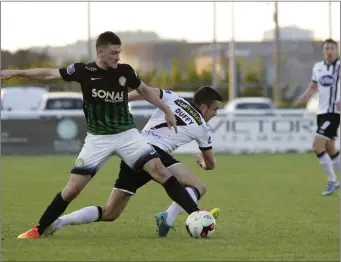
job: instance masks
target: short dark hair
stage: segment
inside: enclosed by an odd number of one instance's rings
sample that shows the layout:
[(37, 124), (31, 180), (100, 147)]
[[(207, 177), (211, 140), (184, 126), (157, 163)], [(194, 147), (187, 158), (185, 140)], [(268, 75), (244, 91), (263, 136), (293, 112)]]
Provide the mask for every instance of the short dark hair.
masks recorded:
[(114, 33), (110, 31), (106, 31), (106, 32), (101, 33), (98, 37), (96, 41), (96, 49), (100, 47), (100, 46), (107, 45), (121, 45), (121, 39)]
[(327, 38), (329, 39), (324, 40), (322, 44), (322, 48), (325, 48), (323, 47), (327, 44), (334, 44), (337, 48), (337, 44), (338, 45), (336, 41), (331, 38)]
[(215, 101), (221, 101), (223, 100), (221, 95), (217, 90), (212, 88), (208, 86), (205, 86), (201, 87), (195, 92), (193, 100), (194, 104), (198, 105), (199, 106), (203, 104), (209, 106)]

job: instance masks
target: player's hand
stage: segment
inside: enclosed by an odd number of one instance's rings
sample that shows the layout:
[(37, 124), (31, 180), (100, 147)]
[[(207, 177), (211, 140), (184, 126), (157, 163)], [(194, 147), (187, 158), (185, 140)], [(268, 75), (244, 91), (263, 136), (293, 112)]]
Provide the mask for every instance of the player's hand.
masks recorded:
[(340, 110), (340, 101), (336, 102), (336, 107), (339, 112)]
[(202, 168), (204, 169), (204, 161), (201, 155), (199, 154), (198, 154), (194, 156), (197, 164)]
[(177, 133), (177, 124), (176, 119), (172, 112), (170, 111), (166, 114), (165, 115), (165, 119), (167, 124), (170, 129), (173, 127), (174, 128), (176, 133)]
[(303, 96), (299, 98), (297, 102), (297, 105), (303, 105), (307, 104), (309, 99), (307, 97)]
[(294, 107), (299, 107), (303, 106), (307, 104), (309, 100), (309, 98), (307, 98), (307, 97), (303, 95), (304, 96), (302, 96), (294, 102)]
[(1, 73), (1, 80), (7, 80), (13, 77), (14, 76), (16, 76), (16, 70), (2, 70)]

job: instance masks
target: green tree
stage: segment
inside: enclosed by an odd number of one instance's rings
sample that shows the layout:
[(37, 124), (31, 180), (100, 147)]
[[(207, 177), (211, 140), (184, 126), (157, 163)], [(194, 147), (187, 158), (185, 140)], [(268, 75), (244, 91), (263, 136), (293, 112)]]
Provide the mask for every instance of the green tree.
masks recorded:
[(182, 80), (183, 83), (189, 87), (198, 85), (201, 81), (201, 77), (200, 74), (198, 74), (195, 63), (193, 58), (191, 57), (192, 58), (187, 58), (185, 62), (184, 63), (184, 70)]
[(143, 74), (137, 70), (137, 73), (143, 80), (147, 85), (151, 85), (151, 87), (154, 83), (155, 85), (155, 81), (157, 74), (157, 69), (154, 69), (150, 71), (145, 73), (146, 74)]
[(247, 63), (243, 63), (243, 73), (241, 77), (241, 82), (243, 85), (243, 91), (239, 94), (242, 96), (263, 96), (263, 85), (266, 83), (264, 82), (265, 76), (264, 67), (262, 59), (258, 58), (255, 59)]
[(181, 85), (183, 78), (183, 73), (181, 69), (181, 64), (180, 66), (181, 61), (177, 60), (174, 59), (172, 62), (172, 66), (170, 72), (170, 76), (169, 80), (173, 90), (178, 90), (182, 88)]
[[(208, 64), (206, 68), (200, 73), (198, 73), (195, 63), (194, 57), (189, 57), (185, 59), (173, 59), (171, 70), (168, 71), (160, 69), (156, 69), (139, 76), (151, 85), (166, 89), (188, 91), (194, 91), (199, 87), (205, 85), (212, 85), (212, 64)], [(240, 87), (239, 90), (243, 89), (243, 91), (238, 94), (242, 96), (262, 96), (264, 80), (264, 69), (262, 59), (254, 59), (252, 62), (245, 58), (237, 58), (237, 82)], [(220, 69), (225, 71), (225, 75), (220, 80), (219, 78), (218, 88), (224, 89), (228, 86), (229, 80), (229, 62), (228, 58), (224, 58), (220, 66)], [(223, 90), (224, 96), (226, 98), (227, 93)]]

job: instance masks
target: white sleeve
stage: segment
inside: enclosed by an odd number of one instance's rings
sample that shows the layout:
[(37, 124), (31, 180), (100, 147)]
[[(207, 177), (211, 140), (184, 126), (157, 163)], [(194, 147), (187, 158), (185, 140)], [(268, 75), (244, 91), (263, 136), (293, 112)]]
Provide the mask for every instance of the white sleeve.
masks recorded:
[(316, 64), (315, 64), (312, 71), (312, 76), (311, 81), (315, 82), (316, 84), (318, 82), (317, 75), (316, 74), (317, 68)]
[(178, 95), (173, 92), (169, 90), (164, 90), (160, 89), (160, 99), (162, 99), (162, 101), (166, 103), (167, 102), (171, 100), (173, 100), (173, 101), (179, 98)]
[(199, 134), (196, 138), (196, 140), (199, 146), (199, 149), (202, 151), (208, 150), (212, 149), (212, 145), (211, 134), (209, 130), (207, 129), (197, 133), (199, 133)]

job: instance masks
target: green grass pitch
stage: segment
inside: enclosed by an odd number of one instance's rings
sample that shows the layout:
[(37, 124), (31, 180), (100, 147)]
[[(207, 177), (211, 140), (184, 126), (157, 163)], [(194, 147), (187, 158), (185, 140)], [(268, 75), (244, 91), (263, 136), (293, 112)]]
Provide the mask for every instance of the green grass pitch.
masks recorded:
[[(207, 172), (197, 167), (192, 156), (178, 156), (179, 159), (197, 173), (208, 186), (208, 192), (199, 203), (201, 207), (220, 207), (221, 215), (217, 221), (217, 231), (212, 239), (192, 239), (187, 235), (184, 224), (187, 216), (184, 214), (178, 217), (175, 223), (176, 232), (170, 230), (169, 237), (161, 239), (156, 236), (155, 229), (154, 214), (167, 208), (171, 202), (161, 186), (153, 182), (142, 188), (129, 204), (122, 216), (113, 223), (96, 223), (88, 225), (68, 227), (58, 231), (54, 237), (31, 240), (16, 240), (17, 235), (34, 226), (43, 211), (55, 195), (67, 183), (69, 171), (76, 156), (39, 156), (35, 157), (1, 156), (1, 219), (2, 237), (1, 246), (2, 260), (21, 261), (33, 260), (38, 261), (111, 261), (118, 260), (175, 261), (179, 260), (202, 261), (243, 261), (247, 260), (268, 261), (300, 260), (311, 261), (337, 261), (340, 257), (340, 201), (339, 190), (329, 197), (320, 196), (327, 182), (321, 166), (312, 154), (275, 154), (273, 155), (217, 155), (217, 170)], [(118, 174), (119, 160), (116, 156), (108, 161), (81, 195), (68, 207), (67, 212), (73, 211), (84, 206), (104, 204)]]

